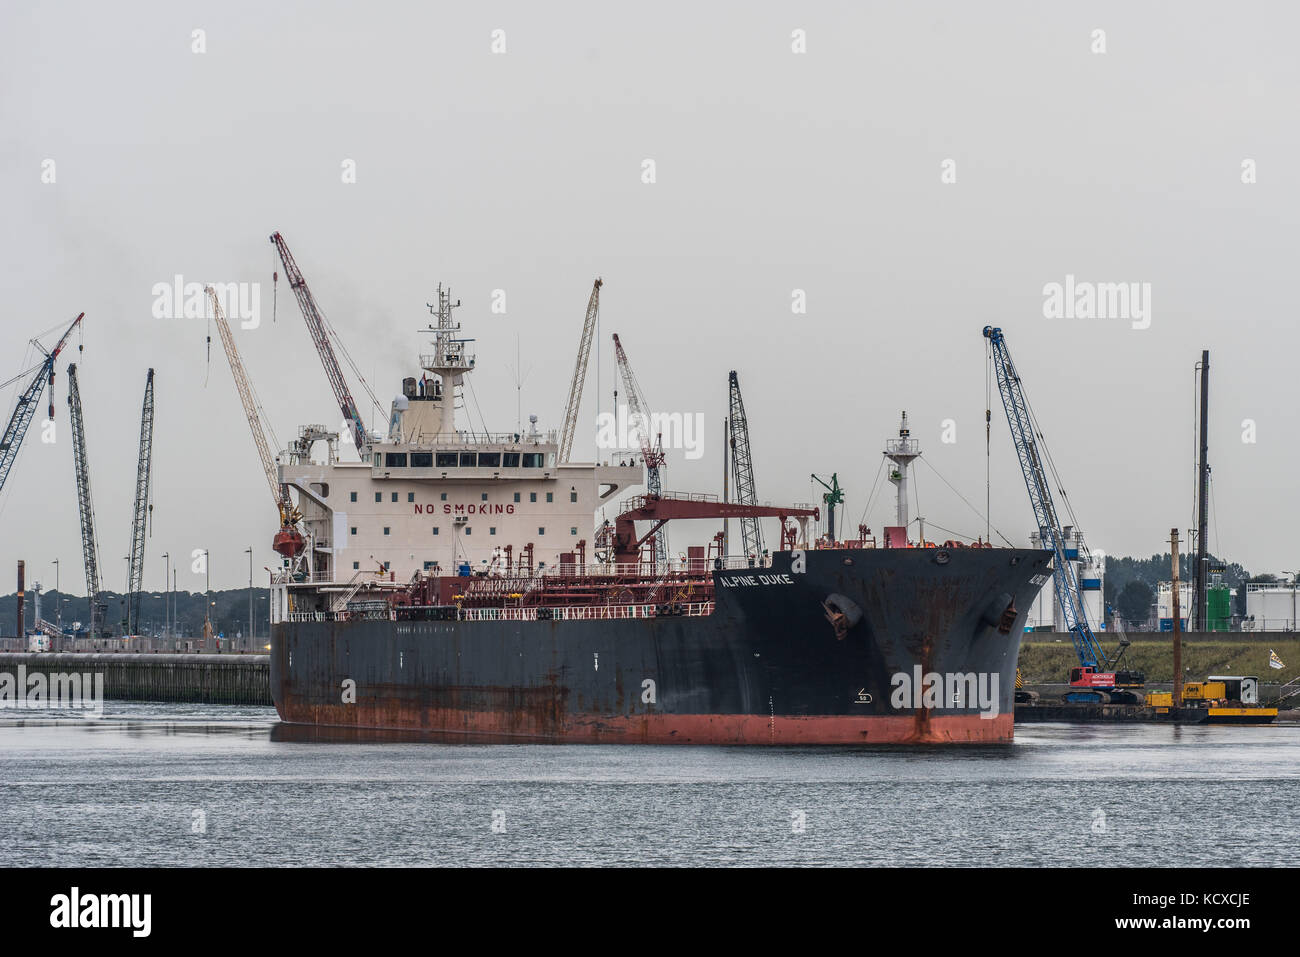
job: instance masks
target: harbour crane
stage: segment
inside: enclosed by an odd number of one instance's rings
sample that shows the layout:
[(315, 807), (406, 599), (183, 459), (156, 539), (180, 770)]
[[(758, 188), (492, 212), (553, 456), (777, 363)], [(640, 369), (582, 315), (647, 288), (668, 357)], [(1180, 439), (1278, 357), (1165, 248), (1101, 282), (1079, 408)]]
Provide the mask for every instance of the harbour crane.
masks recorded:
[(154, 370), (149, 368), (147, 374), (142, 410), (135, 497), (134, 502), (128, 573), (127, 613), (126, 634), (131, 636), (139, 626), (147, 516), (150, 509), (149, 500), (151, 477), (152, 445), (154, 416)]
[[(649, 496), (658, 497), (662, 495), (662, 473), (666, 458), (662, 448), (662, 436), (657, 437), (656, 443), (652, 446), (649, 433), (650, 419), (647, 411), (648, 405), (633, 372), (618, 335), (614, 333), (613, 340), (615, 347), (616, 361), (625, 385), (629, 414), (629, 422), (637, 422), (636, 430), (647, 473), (647, 492)], [(656, 562), (661, 563), (668, 561), (667, 531), (659, 529), (655, 539)]]
[[(51, 351), (46, 352), (37, 339), (32, 340), (32, 344), (45, 354), (45, 358), (36, 369), (34, 377), (19, 397), (14, 410), (0, 439), (0, 490), (2, 490), (15, 461), (41, 395), (47, 383), (53, 388), (56, 361), (71, 334), (84, 319), (83, 311), (72, 322)], [(49, 407), (50, 420), (54, 418), (54, 406), (52, 396)]]
[(827, 490), (822, 496), (822, 501), (827, 507), (827, 536), (831, 542), (835, 542), (835, 513), (836, 507), (844, 502), (844, 496), (843, 491), (839, 485), (837, 473), (833, 473), (829, 484), (814, 474), (810, 477)]
[(98, 638), (103, 632), (106, 607), (102, 601), (95, 523), (91, 492), (83, 414), (76, 365), (71, 363), (68, 367), (70, 420), (72, 435), (74, 465), (78, 497), (79, 512), (90, 621), (89, 634)]
[(576, 423), (585, 382), (585, 377), (599, 310), (599, 291), (604, 282), (598, 277), (594, 282), (587, 309), (572, 380), (565, 408), (560, 443), (558, 453), (558, 460), (561, 464), (569, 461), (576, 428)]
[(995, 376), (1039, 531), (1040, 541), (1053, 552), (1054, 594), (1075, 648), (1080, 665), (1069, 672), (1071, 690), (1065, 694), (1065, 700), (1078, 702), (1137, 701), (1136, 696), (1122, 689), (1145, 685), (1145, 677), (1141, 672), (1115, 670), (1128, 643), (1125, 638), (1114, 656), (1108, 656), (1090, 627), (1083, 605), (1079, 583), (1066, 549), (1065, 536), (1058, 516), (1044, 462), (1045, 447), (1040, 455), (1041, 438), (1025, 395), (1022, 381), (1011, 358), (1001, 328), (985, 326), (982, 334), (989, 342)]
[[(337, 403), (350, 429), (358, 454), (362, 456), (371, 443), (362, 418), (345, 379), (330, 341), (327, 323), (281, 234), (277, 231), (269, 238), (279, 253), (289, 284), (295, 295), (322, 363)], [(378, 401), (353, 363), (353, 369), (374, 404), (378, 406)]]
[(302, 515), (293, 502), (288, 485), (278, 480), (275, 466), (266, 438), (258, 405), (231, 331), (214, 288), (209, 285), (205, 290), (209, 297), (214, 317), (265, 476), (276, 504), (280, 520), (280, 528), (273, 541), (274, 550), (286, 558), (293, 558), (300, 554), (305, 546), (304, 537), (297, 527)]
[[(729, 430), (729, 443), (738, 503), (746, 505), (757, 505), (756, 491), (751, 458), (749, 433), (745, 409), (736, 371), (729, 372)], [(759, 560), (763, 551), (762, 533), (758, 517), (752, 515), (739, 518), (745, 555), (752, 560)]]

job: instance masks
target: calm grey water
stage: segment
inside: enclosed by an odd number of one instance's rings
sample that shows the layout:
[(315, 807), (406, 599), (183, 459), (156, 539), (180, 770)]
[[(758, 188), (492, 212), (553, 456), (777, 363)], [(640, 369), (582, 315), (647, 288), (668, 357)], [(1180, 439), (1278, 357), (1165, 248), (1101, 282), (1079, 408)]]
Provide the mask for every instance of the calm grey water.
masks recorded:
[(0, 865), (1075, 865), (1291, 865), (1300, 836), (1300, 727), (1222, 728), (1022, 726), (1013, 746), (977, 749), (715, 748), (600, 746), (496, 746), (415, 742), (346, 744), (284, 739), (272, 709), (111, 703), (100, 721), (44, 717), (0, 722)]

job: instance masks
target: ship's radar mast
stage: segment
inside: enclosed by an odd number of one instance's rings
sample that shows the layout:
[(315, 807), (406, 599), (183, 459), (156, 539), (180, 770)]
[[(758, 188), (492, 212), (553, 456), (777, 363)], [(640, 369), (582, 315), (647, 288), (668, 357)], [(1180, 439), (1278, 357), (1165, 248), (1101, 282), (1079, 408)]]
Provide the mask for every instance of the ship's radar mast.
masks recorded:
[(898, 438), (887, 440), (884, 455), (894, 463), (889, 479), (897, 487), (897, 501), (896, 524), (901, 527), (906, 528), (908, 524), (908, 510), (907, 499), (908, 473), (911, 462), (921, 455), (918, 441), (910, 437), (910, 433), (906, 411), (903, 411)]
[(436, 321), (427, 327), (434, 337), (434, 353), (420, 355), (420, 364), (423, 369), (439, 378), (442, 398), (439, 434), (451, 434), (456, 431), (454, 419), (456, 387), (463, 384), (465, 374), (474, 370), (475, 359), (466, 346), (475, 340), (462, 338), (459, 334), (462, 326), (452, 318), (452, 310), (462, 305), (459, 300), (452, 302), (449, 288), (445, 290), (439, 282), (437, 293), (437, 304), (427, 304)]

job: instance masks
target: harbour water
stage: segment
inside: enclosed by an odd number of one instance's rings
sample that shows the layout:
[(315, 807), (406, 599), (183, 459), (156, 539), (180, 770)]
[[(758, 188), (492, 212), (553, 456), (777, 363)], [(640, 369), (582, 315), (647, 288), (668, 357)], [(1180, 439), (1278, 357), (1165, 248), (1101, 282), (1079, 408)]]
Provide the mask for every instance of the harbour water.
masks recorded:
[(103, 719), (45, 714), (0, 715), (0, 865), (108, 866), (519, 865), (1054, 865), (1215, 866), (1291, 864), (1300, 778), (1296, 727), (1023, 726), (1012, 745), (980, 748), (760, 748), (494, 745), (416, 741), (322, 741), (280, 726), (273, 709), (108, 702)]

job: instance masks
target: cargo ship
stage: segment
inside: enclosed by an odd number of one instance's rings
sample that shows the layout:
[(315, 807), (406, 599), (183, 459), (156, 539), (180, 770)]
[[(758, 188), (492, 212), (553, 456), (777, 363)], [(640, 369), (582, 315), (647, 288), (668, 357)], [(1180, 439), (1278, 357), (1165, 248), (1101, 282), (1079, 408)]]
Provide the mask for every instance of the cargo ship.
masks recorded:
[[(440, 286), (428, 328), (433, 350), (419, 355), (391, 408), (387, 432), (367, 434), (357, 462), (343, 459), (339, 434), (309, 425), (278, 459), (278, 480), (297, 495), (297, 527), (276, 537), (285, 562), (271, 577), (271, 683), (275, 707), (286, 724), (415, 732), (486, 741), (741, 745), (852, 745), (1009, 742), (1012, 738), (1015, 670), (1027, 609), (1050, 574), (1050, 551), (908, 539), (907, 470), (920, 451), (905, 422), (885, 447), (898, 493), (897, 516), (878, 541), (861, 525), (856, 538), (837, 540), (832, 521), (818, 534), (819, 507), (745, 504), (708, 494), (664, 492), (648, 481), (645, 451), (592, 462), (566, 462), (558, 433), (538, 431), (479, 433), (458, 422), (457, 406), (476, 361), (453, 313), (451, 293)], [(666, 560), (656, 541), (666, 523), (755, 519), (778, 520), (779, 548), (731, 555), (722, 535)]]

